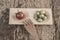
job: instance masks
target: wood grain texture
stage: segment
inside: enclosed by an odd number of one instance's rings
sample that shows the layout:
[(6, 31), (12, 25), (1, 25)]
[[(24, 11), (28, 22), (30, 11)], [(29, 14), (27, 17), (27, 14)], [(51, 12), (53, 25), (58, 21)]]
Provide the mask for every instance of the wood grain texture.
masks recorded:
[[(11, 8), (11, 7), (14, 7), (14, 8), (52, 8), (52, 12), (53, 12), (54, 25), (49, 26), (49, 25), (46, 26), (46, 25), (41, 25), (41, 26), (36, 25), (36, 28), (39, 35), (40, 40), (60, 40), (60, 0), (0, 0), (0, 15), (2, 15), (2, 17), (0, 16), (1, 18), (0, 18), (0, 40), (13, 40), (13, 36), (12, 35), (13, 35), (13, 32), (16, 29), (16, 27), (21, 27), (20, 25), (10, 25), (8, 24), (8, 15), (9, 15), (9, 12), (5, 10), (6, 8)], [(21, 29), (24, 31), (24, 35), (26, 36), (22, 40), (25, 39), (25, 40), (28, 40), (28, 37), (30, 40), (33, 40), (32, 36), (27, 33), (27, 31), (24, 28)], [(7, 13), (5, 13), (3, 15), (2, 11)], [(22, 27), (24, 27), (22, 26)], [(7, 31), (7, 30), (9, 30)], [(3, 34), (1, 35), (1, 34)], [(29, 37), (28, 36), (29, 36)]]
[(60, 40), (60, 0), (53, 0), (53, 9), (54, 11), (53, 12), (54, 14), (55, 26), (56, 31), (55, 32), (56, 36), (55, 34), (55, 39), (53, 40)]

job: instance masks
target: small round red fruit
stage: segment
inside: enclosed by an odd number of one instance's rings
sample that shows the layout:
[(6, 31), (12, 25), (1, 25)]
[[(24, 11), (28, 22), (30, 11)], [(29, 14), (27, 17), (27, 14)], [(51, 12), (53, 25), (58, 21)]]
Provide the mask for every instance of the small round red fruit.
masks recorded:
[(19, 12), (17, 13), (16, 14), (16, 18), (20, 20), (24, 18), (24, 13), (23, 12)]

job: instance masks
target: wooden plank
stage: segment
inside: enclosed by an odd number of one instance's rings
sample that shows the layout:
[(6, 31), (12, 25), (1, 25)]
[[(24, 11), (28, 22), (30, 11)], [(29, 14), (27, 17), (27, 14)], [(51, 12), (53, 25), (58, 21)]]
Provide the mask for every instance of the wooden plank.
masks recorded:
[(14, 7), (14, 0), (10, 0), (10, 7)]
[(26, 8), (34, 8), (35, 1), (33, 0), (27, 0), (27, 1), (25, 5)]
[(54, 16), (54, 22), (56, 27), (54, 28), (56, 29), (55, 34), (55, 39), (53, 40), (60, 40), (60, 0), (53, 0), (53, 8), (54, 12), (53, 10)]
[(5, 4), (6, 8), (10, 8), (10, 2), (11, 4), (10, 0), (5, 0), (5, 2), (6, 6)]
[(18, 1), (20, 0), (14, 0), (14, 7), (17, 7), (18, 5)]
[(25, 4), (26, 4), (25, 0), (18, 0), (18, 4), (17, 8), (25, 8)]
[(40, 8), (51, 8), (52, 2), (51, 0), (35, 0), (35, 7)]
[(6, 7), (5, 0), (0, 0), (0, 19), (2, 15), (1, 11), (5, 9)]

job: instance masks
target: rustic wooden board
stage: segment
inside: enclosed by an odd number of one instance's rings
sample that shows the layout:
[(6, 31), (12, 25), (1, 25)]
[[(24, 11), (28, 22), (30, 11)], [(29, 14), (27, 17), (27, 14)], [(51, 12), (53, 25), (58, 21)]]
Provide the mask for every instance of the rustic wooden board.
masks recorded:
[[(55, 24), (51, 26), (47, 25), (48, 26), (44, 25), (38, 26), (39, 25), (36, 26), (39, 36), (40, 39), (43, 40), (60, 40), (60, 26), (59, 28), (60, 24), (60, 13), (59, 15), (60, 11), (60, 0), (9, 0), (9, 3), (8, 1), (7, 3), (8, 0), (0, 0), (0, 14), (2, 15), (2, 17), (0, 16), (1, 17), (0, 22), (0, 40), (9, 40), (7, 39), (12, 40), (13, 40), (13, 35), (12, 37), (13, 33), (13, 30), (17, 28), (15, 27), (19, 27), (19, 25), (9, 25), (8, 23), (8, 19), (7, 21), (8, 17), (8, 13), (10, 13), (4, 9), (6, 8), (16, 7), (23, 8), (52, 8), (54, 21)], [(28, 39), (28, 35), (29, 35), (29, 38), (32, 39), (31, 37), (33, 37), (28, 34), (27, 34), (27, 30), (26, 32), (24, 28), (22, 30), (24, 29), (24, 33), (26, 38), (24, 39)], [(1, 13), (2, 12), (3, 10), (3, 13)], [(4, 11), (4, 10), (5, 10), (6, 11)], [(4, 13), (5, 12), (7, 13)], [(13, 26), (14, 26), (14, 27), (13, 28)], [(8, 31), (7, 32), (7, 30), (8, 30)]]

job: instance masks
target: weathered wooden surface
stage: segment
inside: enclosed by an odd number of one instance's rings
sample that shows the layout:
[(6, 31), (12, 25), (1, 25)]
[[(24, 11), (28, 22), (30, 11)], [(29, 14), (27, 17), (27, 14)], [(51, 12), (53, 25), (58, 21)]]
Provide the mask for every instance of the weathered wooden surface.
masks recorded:
[[(37, 24), (36, 28), (39, 35), (40, 40), (60, 40), (60, 26), (59, 28), (60, 24), (60, 13), (59, 15), (60, 11), (60, 0), (0, 0), (0, 40), (13, 40), (13, 34), (14, 30), (18, 27), (22, 27), (21, 29), (22, 31), (21, 32), (25, 35), (23, 39), (21, 40), (30, 40), (28, 39), (33, 40), (32, 36), (30, 35), (29, 34), (23, 27), (23, 26), (17, 25), (9, 25), (8, 23), (9, 15), (9, 11), (8, 11), (10, 7), (11, 8), (13, 7), (16, 8), (51, 8), (53, 13), (53, 19), (54, 25), (49, 26), (48, 24), (47, 26), (45, 25), (41, 26), (43, 25), (39, 26)], [(8, 9), (6, 9), (7, 7)], [(2, 16), (2, 17), (1, 18), (1, 16)], [(18, 39), (17, 38), (17, 40), (18, 40)]]
[(55, 31), (56, 29), (55, 33), (56, 35), (55, 36), (55, 40), (60, 40), (60, 0), (53, 0), (53, 10), (55, 23)]

